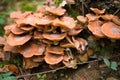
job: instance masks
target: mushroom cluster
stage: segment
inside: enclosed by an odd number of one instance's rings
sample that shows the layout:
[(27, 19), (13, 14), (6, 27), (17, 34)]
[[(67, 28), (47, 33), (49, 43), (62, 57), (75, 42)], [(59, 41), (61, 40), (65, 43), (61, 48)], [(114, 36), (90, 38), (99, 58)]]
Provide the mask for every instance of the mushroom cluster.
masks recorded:
[(90, 13), (86, 14), (85, 18), (84, 16), (77, 16), (77, 18), (81, 23), (86, 24), (87, 24), (88, 29), (92, 32), (92, 34), (99, 38), (105, 38), (106, 37), (112, 39), (120, 39), (120, 21), (119, 17), (115, 16), (111, 14), (103, 14), (105, 13), (105, 9), (100, 10), (96, 8), (91, 8), (89, 9), (95, 13), (95, 14)]
[(50, 7), (46, 6), (42, 6), (35, 12), (29, 12), (27, 11), (23, 13), (20, 11), (16, 11), (11, 13), (10, 18), (12, 18), (14, 20), (13, 24), (9, 25), (7, 25), (4, 27), (5, 31), (5, 35), (4, 36), (6, 40), (4, 44), (4, 51), (7, 51), (13, 53), (18, 53), (22, 55), (23, 55), (23, 67), (26, 69), (35, 67), (39, 66), (42, 62), (45, 62), (51, 66), (49, 67), (53, 67), (57, 65), (62, 64), (68, 67), (69, 68), (76, 68), (77, 59), (76, 55), (83, 55), (83, 57), (85, 52), (86, 54), (86, 48), (88, 44), (86, 40), (82, 38), (77, 36), (84, 28), (84, 27), (79, 24), (76, 23), (78, 22), (71, 17), (66, 15), (66, 10), (61, 7), (56, 7), (52, 6)]

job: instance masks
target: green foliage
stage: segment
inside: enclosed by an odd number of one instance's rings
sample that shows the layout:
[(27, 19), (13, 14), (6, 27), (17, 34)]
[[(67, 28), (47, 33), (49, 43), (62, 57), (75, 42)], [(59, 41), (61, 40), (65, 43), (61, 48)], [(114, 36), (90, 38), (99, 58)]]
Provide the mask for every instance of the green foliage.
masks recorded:
[(118, 64), (117, 66), (117, 62), (113, 61), (109, 61), (107, 58), (103, 58), (103, 60), (107, 67), (111, 68), (113, 70), (117, 70)]
[(0, 74), (0, 80), (17, 80), (15, 77), (14, 75), (13, 77), (11, 72), (7, 72), (7, 73)]
[(64, 0), (56, 0), (55, 3), (56, 6), (59, 6), (62, 2)]
[(73, 9), (69, 9), (68, 12), (69, 16), (70, 15), (75, 19), (77, 19), (77, 15), (78, 17), (79, 13)]
[(47, 76), (46, 74), (40, 74), (42, 75), (38, 74), (37, 76), (38, 80), (46, 80)]

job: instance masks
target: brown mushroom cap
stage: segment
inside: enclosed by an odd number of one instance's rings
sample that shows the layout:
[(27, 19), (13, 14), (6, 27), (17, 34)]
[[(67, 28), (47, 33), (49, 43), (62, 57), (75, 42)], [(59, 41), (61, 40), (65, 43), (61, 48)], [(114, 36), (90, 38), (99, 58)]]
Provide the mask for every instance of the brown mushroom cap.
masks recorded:
[(83, 30), (83, 26), (82, 26), (78, 24), (77, 23), (76, 27), (75, 27), (72, 29), (68, 31), (68, 35), (72, 36), (76, 36), (77, 35)]
[(11, 46), (16, 46), (25, 44), (26, 42), (30, 40), (32, 36), (28, 34), (26, 35), (15, 35), (11, 33), (7, 38), (7, 43)]
[(120, 20), (118, 16), (114, 16), (112, 19), (112, 20), (115, 24), (120, 25)]
[(38, 20), (38, 18), (31, 14), (25, 17), (26, 18), (21, 18), (17, 20), (16, 21), (17, 24), (21, 26), (20, 27), (24, 25), (30, 25), (35, 26)]
[(49, 65), (54, 65), (59, 63), (63, 60), (63, 56), (61, 55), (56, 54), (52, 54), (47, 52), (44, 58), (46, 63), (51, 64)]
[(99, 19), (101, 17), (93, 14), (88, 13), (90, 14), (86, 14), (86, 18), (87, 17), (89, 21), (95, 21)]
[(63, 55), (64, 53), (64, 48), (57, 46), (50, 46), (46, 48), (46, 51), (53, 54), (59, 54)]
[(64, 39), (67, 34), (66, 33), (58, 34), (52, 34), (44, 33), (43, 36), (44, 38), (52, 41), (59, 41), (63, 39)]
[(34, 55), (43, 55), (43, 54), (45, 50), (45, 46), (43, 45), (38, 44), (31, 42), (30, 42), (26, 44), (25, 45), (20, 47), (19, 51), (24, 57), (28, 58), (33, 56)]
[(42, 55), (38, 56), (33, 56), (32, 59), (34, 62), (40, 62), (44, 61), (44, 56)]
[(91, 9), (94, 13), (98, 14), (102, 14), (106, 12), (105, 11), (106, 9), (99, 10), (98, 8), (90, 8), (90, 11)]
[(5, 44), (6, 42), (6, 41), (5, 37), (1, 37), (0, 35), (0, 46)]
[(22, 14), (21, 11), (15, 11), (10, 14), (10, 18), (17, 19), (21, 18)]
[(88, 25), (88, 29), (97, 37), (99, 37), (102, 38), (106, 36), (102, 33), (101, 29), (101, 25), (102, 27), (103, 23), (104, 22), (100, 21), (96, 20), (98, 21), (90, 22)]
[(43, 17), (38, 19), (36, 23), (38, 25), (50, 25), (55, 18), (56, 20), (56, 16), (51, 15), (47, 15)]
[(108, 21), (109, 19), (109, 21), (112, 20), (113, 16), (112, 14), (104, 14), (106, 15), (101, 15), (101, 18), (104, 20)]
[(77, 16), (77, 19), (82, 23), (87, 23), (88, 19), (86, 18), (88, 17), (80, 16), (81, 15)]
[(46, 7), (46, 11), (48, 11), (48, 12), (58, 16), (63, 16), (61, 15), (65, 14), (66, 10), (61, 7), (56, 7), (58, 8), (51, 6), (53, 7)]
[(17, 28), (17, 24), (13, 24), (13, 27), (11, 28), (11, 32), (16, 35), (19, 35), (24, 33), (27, 32), (23, 30), (18, 27)]
[(117, 25), (111, 22), (107, 22), (103, 24), (101, 28), (101, 31), (108, 37), (114, 39), (120, 39), (120, 26)]
[(26, 69), (31, 69), (31, 68), (39, 66), (40, 63), (36, 62), (35, 62), (30, 58), (24, 58), (23, 63), (23, 67)]
[(41, 32), (38, 31), (34, 31), (34, 39), (36, 39), (40, 40), (44, 39)]
[(59, 20), (58, 18), (54, 20), (52, 24), (55, 26), (58, 26), (70, 29), (72, 29), (76, 26), (76, 22), (73, 18), (65, 16), (63, 18), (62, 16)]
[(18, 47), (14, 46), (11, 46), (7, 43), (5, 43), (3, 49), (4, 51), (9, 52), (16, 53), (20, 53), (18, 51)]
[(9, 35), (11, 33), (11, 29), (16, 25), (14, 24), (10, 24), (12, 25), (7, 25), (4, 27), (5, 33), (5, 35)]
[(34, 27), (29, 25), (23, 25), (25, 26), (21, 26), (20, 29), (26, 31), (30, 31), (34, 29)]

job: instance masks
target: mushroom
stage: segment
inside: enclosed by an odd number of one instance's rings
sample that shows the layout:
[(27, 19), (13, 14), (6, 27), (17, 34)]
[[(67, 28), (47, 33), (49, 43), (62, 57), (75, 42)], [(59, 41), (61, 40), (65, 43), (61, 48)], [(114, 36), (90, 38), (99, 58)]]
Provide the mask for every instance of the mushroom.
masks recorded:
[(112, 20), (113, 16), (112, 14), (104, 14), (106, 15), (101, 15), (101, 18), (106, 21), (108, 21)]
[(120, 20), (118, 16), (114, 16), (112, 19), (112, 20), (115, 24), (120, 25)]
[(20, 29), (26, 31), (26, 32), (29, 31), (33, 30), (35, 28), (33, 26), (29, 25), (24, 25), (20, 27)]
[(57, 46), (48, 46), (50, 47), (46, 47), (46, 50), (48, 53), (57, 54), (63, 55), (64, 53), (64, 48)]
[(24, 33), (27, 32), (23, 30), (18, 27), (17, 28), (17, 24), (13, 24), (12, 29), (11, 27), (11, 32), (16, 35), (19, 35)]
[(30, 58), (24, 58), (23, 61), (23, 68), (28, 69), (32, 69), (30, 68), (36, 67), (40, 65), (40, 63), (36, 62), (35, 62)]
[(64, 16), (65, 17), (61, 17), (59, 20), (58, 18), (53, 21), (52, 25), (57, 26), (59, 26), (63, 28), (72, 29), (76, 26), (76, 21), (74, 19), (70, 17)]
[(16, 25), (14, 24), (10, 24), (12, 25), (7, 25), (4, 27), (5, 33), (5, 35), (9, 35), (11, 33), (11, 29)]
[(68, 31), (68, 35), (72, 36), (76, 36), (77, 35), (83, 30), (83, 26), (82, 26), (78, 24), (77, 23), (76, 27), (75, 27), (72, 29)]
[(101, 30), (101, 26), (103, 25), (103, 22), (98, 20), (97, 21), (91, 22), (89, 22), (88, 27), (88, 28), (96, 37), (100, 38), (104, 38), (105, 36)]
[(103, 34), (112, 39), (120, 39), (120, 26), (117, 25), (112, 22), (107, 22), (102, 25), (101, 30), (103, 33)]
[(43, 45), (37, 44), (33, 42), (28, 42), (28, 43), (20, 47), (19, 50), (20, 54), (22, 54), (25, 58), (29, 58), (33, 56), (33, 55), (40, 56), (38, 55), (43, 55), (43, 54), (45, 50), (45, 46)]
[(22, 14), (21, 11), (15, 11), (10, 14), (10, 18), (17, 19), (21, 18)]
[(40, 32), (36, 30), (35, 32), (34, 30), (34, 37), (33, 35), (34, 39), (36, 39), (40, 40), (44, 39), (41, 32)]
[(43, 16), (43, 17), (38, 19), (36, 22), (37, 25), (51, 25), (52, 21), (56, 19), (56, 16), (50, 15), (47, 15)]
[(20, 53), (18, 51), (18, 47), (16, 46), (11, 46), (7, 43), (5, 43), (3, 49), (4, 51), (9, 52), (16, 53)]
[(43, 62), (44, 60), (44, 56), (42, 55), (38, 56), (34, 56), (30, 58), (35, 62)]
[(46, 11), (48, 11), (48, 12), (58, 16), (63, 16), (61, 15), (65, 14), (66, 10), (61, 7), (60, 6), (56, 8), (57, 7), (51, 6), (53, 7), (46, 7)]
[(36, 24), (38, 20), (38, 18), (31, 14), (25, 17), (26, 18), (21, 18), (15, 21), (19, 26), (20, 27), (24, 25), (27, 25), (36, 26)]
[(44, 58), (46, 63), (52, 65), (58, 64), (59, 63), (63, 60), (63, 55), (54, 54), (46, 52), (45, 57)]
[(90, 11), (91, 9), (94, 13), (98, 14), (102, 15), (101, 14), (105, 13), (105, 11), (106, 9), (99, 10), (98, 8), (90, 8)]
[(81, 15), (77, 16), (77, 18), (80, 22), (84, 24), (87, 23), (88, 19), (86, 18), (88, 17), (80, 16)]
[(58, 34), (52, 34), (44, 33), (43, 36), (44, 38), (52, 41), (59, 41), (63, 39), (64, 39), (67, 34), (66, 33)]
[(5, 37), (1, 37), (0, 35), (0, 46), (5, 44), (6, 42), (6, 41)]
[(89, 23), (91, 21), (95, 21), (99, 19), (100, 17), (100, 16), (89, 13), (90, 14), (86, 14), (86, 18), (87, 16)]
[(7, 43), (11, 46), (17, 46), (25, 44), (26, 42), (30, 40), (32, 36), (30, 34), (22, 35), (15, 35), (11, 33), (7, 38)]

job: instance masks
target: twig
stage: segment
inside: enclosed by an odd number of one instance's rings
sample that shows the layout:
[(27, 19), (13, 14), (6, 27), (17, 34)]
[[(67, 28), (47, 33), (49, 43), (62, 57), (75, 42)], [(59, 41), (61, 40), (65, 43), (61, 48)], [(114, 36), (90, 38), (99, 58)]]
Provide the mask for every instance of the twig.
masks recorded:
[(116, 9), (118, 10), (114, 12), (113, 15), (115, 15), (120, 11), (120, 7), (119, 9)]
[[(30, 76), (34, 76), (35, 75), (48, 73), (57, 71), (63, 69), (68, 68), (65, 66), (57, 68), (56, 69), (47, 71), (41, 72), (30, 74), (23, 75), (19, 76), (16, 77), (19, 78)], [(81, 63), (75, 63), (77, 64), (81, 65), (80, 64), (90, 63), (95, 62), (100, 60), (93, 60), (95, 61), (81, 62), (83, 63), (79, 62)]]

